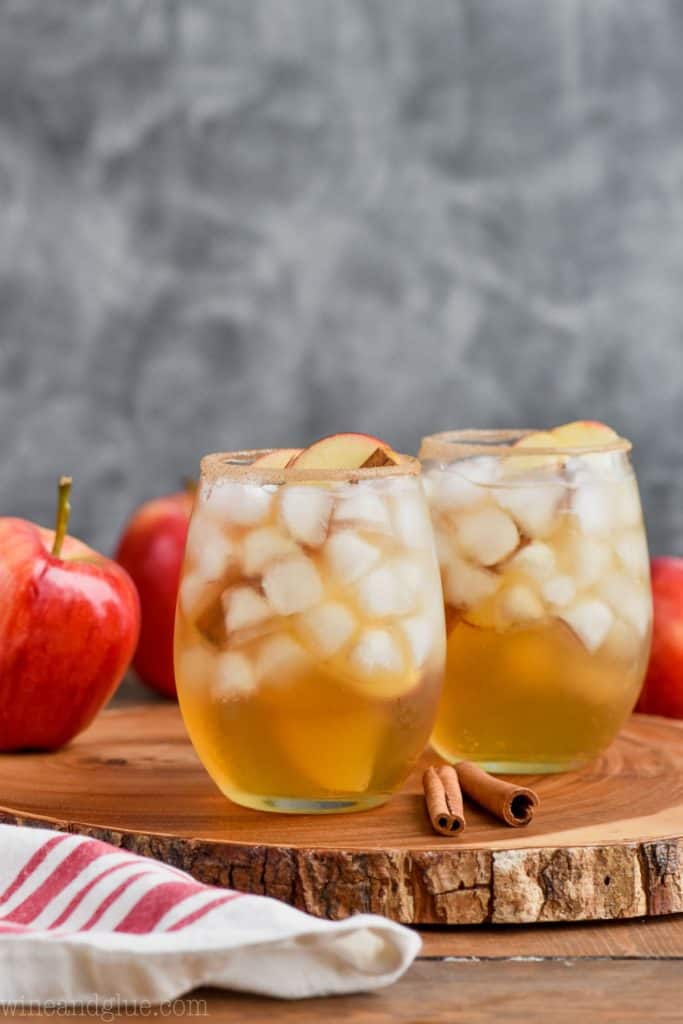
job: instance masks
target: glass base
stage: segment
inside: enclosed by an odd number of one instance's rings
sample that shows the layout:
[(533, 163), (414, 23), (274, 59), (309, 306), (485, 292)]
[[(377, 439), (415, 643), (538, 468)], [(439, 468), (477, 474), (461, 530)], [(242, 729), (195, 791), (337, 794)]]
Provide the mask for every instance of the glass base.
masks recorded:
[(349, 813), (368, 810), (386, 803), (391, 794), (367, 795), (356, 797), (328, 799), (302, 798), (275, 796), (231, 792), (224, 794), (235, 803), (251, 809), (274, 813), (297, 814), (324, 814)]
[(564, 761), (540, 761), (536, 762), (507, 760), (503, 761), (481, 760), (469, 758), (457, 758), (447, 758), (454, 763), (465, 759), (486, 771), (495, 774), (547, 774), (560, 773), (577, 770), (587, 764), (589, 760), (583, 759)]

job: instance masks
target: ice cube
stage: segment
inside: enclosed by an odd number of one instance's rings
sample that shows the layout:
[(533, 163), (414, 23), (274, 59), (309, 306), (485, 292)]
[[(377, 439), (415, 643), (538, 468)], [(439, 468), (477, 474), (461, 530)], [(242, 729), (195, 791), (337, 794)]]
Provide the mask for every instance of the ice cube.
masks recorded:
[(329, 657), (335, 654), (348, 642), (356, 627), (355, 618), (346, 606), (339, 602), (325, 602), (298, 616), (296, 623), (297, 630), (304, 641), (314, 648), (315, 653), (323, 657)]
[(182, 687), (191, 687), (197, 690), (203, 690), (209, 687), (215, 676), (217, 655), (213, 650), (203, 645), (199, 644), (182, 649), (179, 655), (177, 663), (177, 675)]
[(415, 609), (421, 574), (420, 569), (406, 559), (395, 559), (373, 570), (357, 583), (357, 593), (362, 610), (367, 614), (374, 617), (381, 617), (407, 614)]
[(447, 530), (440, 526), (434, 525), (434, 539), (437, 558), (440, 566), (446, 566), (450, 561), (454, 554), (453, 550), (454, 542), (451, 530)]
[(391, 528), (389, 513), (386, 502), (382, 497), (363, 485), (359, 484), (341, 495), (335, 506), (333, 514), (333, 524), (338, 525), (351, 525), (380, 532), (389, 533)]
[(263, 521), (268, 515), (273, 495), (262, 486), (232, 481), (223, 481), (211, 487), (203, 506), (215, 519), (241, 525), (254, 525)]
[(590, 653), (598, 649), (605, 639), (611, 627), (614, 617), (608, 605), (596, 598), (586, 598), (576, 602), (557, 613), (558, 617), (567, 623)]
[(249, 532), (243, 542), (242, 553), (242, 564), (245, 575), (252, 576), (260, 574), (269, 563), (294, 552), (298, 550), (296, 543), (279, 528), (267, 526), (258, 528)]
[(433, 652), (438, 649), (439, 634), (437, 630), (437, 623), (441, 629), (440, 621), (433, 616), (425, 614), (408, 617), (400, 620), (399, 625), (407, 640), (410, 648), (414, 667), (421, 668)]
[(544, 600), (548, 603), (556, 607), (563, 607), (569, 604), (573, 600), (576, 595), (576, 587), (572, 578), (567, 575), (559, 575), (549, 579), (542, 583), (541, 588), (541, 593)]
[(499, 479), (501, 474), (501, 462), (494, 456), (479, 456), (458, 461), (450, 467), (452, 471), (456, 472), (469, 481), (484, 486), (494, 485)]
[(366, 629), (362, 633), (358, 642), (351, 652), (350, 661), (355, 668), (364, 674), (372, 674), (376, 672), (398, 673), (404, 668), (400, 648), (388, 630), (378, 629)]
[(618, 525), (625, 527), (640, 527), (642, 520), (642, 512), (638, 487), (635, 476), (631, 475), (613, 485), (614, 489), (614, 500), (615, 520)]
[(558, 509), (565, 493), (563, 486), (555, 482), (545, 482), (524, 486), (514, 486), (494, 488), (490, 492), (500, 506), (511, 514), (523, 534), (532, 538), (546, 538), (553, 530), (557, 522)]
[(588, 587), (599, 581), (609, 569), (612, 559), (611, 549), (607, 543), (592, 537), (580, 535), (575, 535), (572, 539), (569, 546), (569, 554), (572, 572), (578, 585)]
[(269, 619), (272, 615), (271, 607), (261, 594), (251, 586), (239, 585), (227, 589), (222, 596), (222, 601), (224, 610), (226, 631), (229, 633), (254, 626)]
[(391, 568), (398, 573), (404, 590), (413, 603), (416, 598), (423, 595), (434, 567), (431, 552), (429, 556), (425, 556), (418, 554), (412, 556), (408, 554), (393, 559), (388, 563)]
[(431, 549), (433, 542), (433, 533), (428, 508), (421, 492), (417, 490), (413, 492), (406, 492), (395, 496), (392, 501), (392, 518), (395, 535), (401, 543), (408, 547), (419, 549)]
[(643, 656), (643, 639), (639, 632), (621, 619), (616, 618), (602, 646), (602, 651), (608, 656), (623, 660), (632, 661)]
[(201, 505), (194, 510), (188, 529), (185, 548), (185, 557), (196, 563), (198, 559), (204, 537), (207, 532), (222, 534), (222, 532), (207, 513), (202, 511)]
[(205, 581), (218, 580), (224, 575), (231, 563), (236, 562), (238, 550), (237, 546), (221, 528), (205, 516), (198, 516), (191, 521), (186, 544), (187, 559), (192, 563), (198, 576)]
[(498, 608), (504, 619), (511, 624), (536, 620), (542, 618), (545, 613), (544, 605), (534, 591), (529, 587), (523, 584), (513, 584), (503, 588), (497, 599)]
[(435, 477), (434, 470), (429, 473), (422, 473), (421, 478), (421, 485), (430, 508), (434, 499), (436, 490)]
[(606, 482), (588, 481), (581, 484), (574, 490), (572, 500), (572, 509), (583, 532), (588, 535), (602, 536), (608, 534), (615, 527), (614, 485)]
[(447, 602), (453, 606), (469, 608), (475, 606), (493, 595), (500, 585), (501, 577), (491, 571), (473, 566), (465, 560), (454, 557), (446, 569), (444, 583), (444, 593)]
[(486, 493), (483, 488), (461, 476), (458, 472), (450, 470), (433, 470), (428, 473), (423, 481), (428, 498), (432, 507), (439, 510), (455, 510), (476, 504), (485, 499)]
[(197, 573), (207, 581), (215, 581), (224, 576), (231, 563), (236, 561), (236, 548), (225, 535), (218, 534), (207, 536), (200, 550), (197, 562)]
[(302, 555), (288, 557), (273, 563), (267, 568), (263, 576), (263, 589), (270, 605), (278, 615), (288, 615), (304, 611), (316, 604), (322, 599), (323, 593), (322, 583), (314, 563), (308, 558)]
[(575, 456), (566, 456), (564, 460), (564, 470), (565, 478), (574, 486), (588, 481), (611, 482), (623, 475), (623, 454), (618, 452), (585, 452)]
[(333, 502), (332, 495), (328, 489), (317, 485), (301, 486), (288, 485), (282, 488), (280, 500), (280, 515), (290, 535), (300, 542), (312, 546), (318, 546), (325, 540)]
[(376, 546), (364, 540), (350, 531), (341, 531), (330, 536), (323, 550), (325, 559), (333, 575), (343, 583), (350, 583), (355, 581), (365, 574), (376, 564), (380, 557), (380, 551)]
[(600, 595), (611, 607), (615, 613), (635, 629), (642, 638), (647, 632), (650, 625), (652, 613), (652, 605), (649, 587), (644, 583), (635, 580), (625, 572), (612, 572), (602, 580), (599, 586)]
[(480, 509), (462, 514), (458, 519), (456, 525), (457, 542), (464, 553), (483, 566), (491, 566), (501, 561), (515, 550), (519, 542), (519, 533), (511, 517), (504, 511), (493, 506), (488, 506)]
[(649, 573), (649, 556), (646, 537), (642, 528), (628, 530), (617, 536), (614, 545), (617, 556), (621, 564), (628, 573), (637, 577), (647, 577)]
[(198, 573), (186, 573), (181, 580), (179, 591), (179, 602), (181, 607), (185, 614), (191, 616), (202, 603), (202, 599), (206, 590), (206, 581), (200, 577)]
[(431, 503), (436, 509), (453, 510), (465, 508), (483, 501), (487, 495), (486, 486), (495, 482), (498, 476), (498, 467), (496, 459), (483, 457), (458, 462), (445, 469), (430, 470), (423, 479)]
[(519, 571), (534, 580), (541, 581), (550, 578), (555, 570), (556, 560), (554, 550), (547, 544), (540, 541), (534, 541), (520, 549), (508, 563), (509, 568)]
[(256, 675), (259, 681), (264, 681), (270, 685), (285, 684), (292, 681), (311, 667), (312, 662), (304, 647), (286, 633), (278, 633), (269, 636), (260, 644), (256, 661)]
[(214, 682), (211, 688), (211, 695), (215, 700), (224, 701), (246, 696), (255, 691), (257, 683), (254, 669), (250, 660), (245, 654), (237, 652), (226, 652), (219, 655), (216, 660), (216, 673)]

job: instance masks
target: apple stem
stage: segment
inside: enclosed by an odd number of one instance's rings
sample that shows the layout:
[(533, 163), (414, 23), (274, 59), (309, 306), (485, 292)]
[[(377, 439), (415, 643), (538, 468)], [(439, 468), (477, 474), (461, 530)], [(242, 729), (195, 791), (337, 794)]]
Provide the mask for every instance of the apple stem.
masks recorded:
[(193, 478), (185, 477), (182, 481), (183, 486), (185, 491), (188, 496), (194, 499), (198, 488), (198, 483), (197, 479)]
[(69, 499), (72, 482), (71, 476), (61, 476), (59, 480), (55, 530), (55, 534), (51, 554), (56, 557), (60, 556), (62, 546), (67, 530), (71, 508)]

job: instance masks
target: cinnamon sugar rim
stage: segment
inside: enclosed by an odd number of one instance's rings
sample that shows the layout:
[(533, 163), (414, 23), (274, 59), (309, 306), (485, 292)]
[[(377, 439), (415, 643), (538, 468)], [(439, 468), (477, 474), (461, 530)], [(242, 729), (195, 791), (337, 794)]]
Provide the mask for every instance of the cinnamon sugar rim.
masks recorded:
[(421, 469), (419, 461), (415, 457), (397, 453), (401, 460), (398, 464), (378, 467), (346, 469), (286, 468), (262, 467), (253, 465), (254, 460), (278, 449), (262, 449), (212, 453), (203, 456), (200, 461), (201, 476), (204, 481), (214, 483), (220, 480), (231, 480), (261, 484), (280, 484), (294, 482), (365, 480), (401, 476), (419, 476)]
[(476, 455), (489, 455), (501, 457), (510, 457), (536, 455), (558, 455), (575, 456), (618, 452), (627, 453), (632, 449), (632, 443), (627, 439), (620, 436), (605, 442), (579, 446), (532, 446), (516, 447), (514, 442), (530, 434), (539, 432), (533, 429), (491, 429), (485, 430), (472, 429), (441, 432), (423, 437), (419, 454), (420, 460), (429, 460), (433, 459), (446, 461)]

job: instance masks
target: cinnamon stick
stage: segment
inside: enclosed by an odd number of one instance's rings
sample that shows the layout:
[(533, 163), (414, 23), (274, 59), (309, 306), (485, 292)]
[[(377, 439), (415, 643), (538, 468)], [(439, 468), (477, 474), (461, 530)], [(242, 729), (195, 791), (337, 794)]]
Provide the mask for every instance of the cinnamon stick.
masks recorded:
[(539, 804), (539, 799), (536, 793), (531, 789), (506, 782), (491, 775), (473, 763), (461, 760), (455, 767), (462, 791), (472, 800), (513, 828), (529, 825)]
[(451, 836), (464, 830), (465, 826), (462, 795), (457, 774), (451, 765), (441, 765), (438, 769), (433, 766), (428, 767), (423, 774), (423, 787), (428, 812), (433, 829), (440, 834)]

